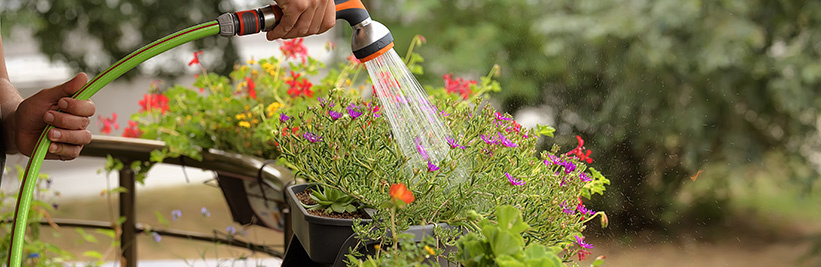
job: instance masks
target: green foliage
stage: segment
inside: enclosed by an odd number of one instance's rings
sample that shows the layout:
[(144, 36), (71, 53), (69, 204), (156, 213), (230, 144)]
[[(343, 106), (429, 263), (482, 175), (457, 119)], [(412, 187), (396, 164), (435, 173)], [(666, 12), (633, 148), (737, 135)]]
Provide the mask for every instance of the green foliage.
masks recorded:
[[(406, 236), (400, 240), (400, 245), (393, 250), (389, 251), (381, 251), (376, 256), (372, 255), (366, 256), (363, 261), (352, 255), (347, 255), (347, 266), (371, 267), (386, 266), (439, 266), (436, 261), (442, 256), (443, 249), (438, 247), (438, 242), (434, 238), (429, 236), (425, 238), (420, 242), (415, 242), (411, 236)], [(377, 250), (382, 249), (382, 246), (376, 245)]]
[[(468, 218), (486, 217), (493, 220), (495, 207), (511, 204), (526, 215), (525, 222), (532, 227), (524, 236), (525, 241), (550, 246), (569, 246), (571, 237), (580, 233), (585, 227), (584, 214), (566, 211), (563, 203), (577, 203), (584, 190), (601, 193), (607, 180), (600, 175), (594, 185), (580, 177), (587, 175), (586, 165), (574, 155), (554, 151), (537, 153), (538, 131), (521, 128), (509, 115), (500, 113), (485, 103), (487, 93), (501, 91), (501, 85), (492, 78), (499, 74), (496, 66), (481, 81), (450, 80), (463, 87), (426, 86), (431, 101), (444, 115), (443, 119), (453, 133), (454, 146), (448, 158), (439, 162), (436, 170), (423, 166), (409, 166), (393, 137), (382, 105), (360, 93), (371, 85), (361, 80), (362, 64), (352, 62), (329, 68), (309, 57), (305, 62), (279, 58), (269, 58), (239, 66), (227, 77), (204, 71), (190, 89), (178, 84), (162, 94), (152, 88), (149, 95), (167, 97), (169, 105), (141, 111), (133, 116), (145, 138), (164, 140), (169, 147), (151, 158), (182, 155), (197, 158), (204, 149), (218, 149), (265, 158), (278, 158), (278, 163), (293, 169), (295, 175), (309, 182), (341, 191), (333, 194), (341, 200), (315, 198), (327, 204), (342, 202), (376, 208), (373, 222), (359, 233), (385, 244), (395, 243), (396, 239), (387, 236), (387, 229), (396, 234), (413, 225), (444, 223), (476, 231), (481, 228)], [(390, 185), (404, 183), (416, 199), (403, 208), (381, 207), (381, 203), (397, 203), (390, 193)], [(422, 62), (421, 56), (407, 56), (411, 64)], [(456, 239), (449, 236), (437, 236), (439, 241)], [(317, 82), (303, 86), (308, 80)], [(310, 94), (300, 93), (310, 88)], [(544, 134), (550, 128), (541, 128)], [(337, 210), (348, 209), (338, 205)]]
[[(0, 7), (4, 35), (14, 26), (27, 28), (33, 31), (41, 52), (45, 53), (50, 60), (65, 62), (76, 70), (91, 73), (100, 73), (117, 60), (126, 56), (140, 47), (182, 29), (215, 19), (224, 12), (235, 11), (232, 2), (223, 0), (185, 1), (128, 0), (104, 1), (71, 0), (62, 1), (35, 0), (37, 1), (13, 1)], [(205, 62), (217, 72), (227, 74), (239, 58), (232, 38), (205, 38), (192, 43), (195, 50), (202, 49), (217, 56), (210, 60), (206, 57)], [(164, 59), (161, 67), (153, 68), (153, 75), (163, 77), (175, 77), (184, 73), (187, 61), (178, 57)], [(126, 77), (136, 74), (138, 72), (127, 72)]]
[(306, 208), (310, 210), (321, 210), (327, 213), (343, 213), (345, 212), (352, 213), (358, 210), (358, 208), (355, 204), (355, 200), (352, 196), (348, 195), (341, 191), (331, 187), (325, 187), (312, 191), (310, 198), (317, 203), (312, 205), (301, 204)]
[(459, 251), (457, 258), (460, 263), (467, 267), (476, 266), (539, 266), (548, 267), (553, 266), (557, 267), (562, 265), (560, 258), (556, 255), (556, 251), (561, 249), (548, 248), (542, 245), (534, 243), (526, 246), (523, 234), (530, 226), (523, 221), (520, 211), (512, 206), (505, 206), (497, 207), (495, 214), (498, 222), (494, 223), (485, 218), (478, 224), (481, 228), (481, 234), (474, 232), (470, 233), (458, 240), (457, 244)]
[[(475, 73), (499, 63), (503, 71), (498, 80), (508, 88), (495, 96), (511, 114), (525, 105), (545, 105), (555, 119), (559, 134), (579, 133), (604, 156), (597, 158), (610, 176), (624, 177), (612, 184), (619, 194), (610, 194), (598, 204), (620, 217), (636, 223), (627, 227), (659, 226), (659, 211), (676, 218), (675, 224), (719, 222), (718, 217), (706, 218), (671, 208), (693, 206), (687, 203), (677, 204), (674, 198), (686, 180), (699, 170), (728, 166), (730, 174), (705, 172), (701, 179), (744, 182), (748, 179), (743, 170), (766, 162), (765, 154), (774, 153), (797, 158), (800, 166), (790, 170), (812, 168), (810, 175), (796, 171), (788, 174), (796, 183), (811, 184), (819, 178), (815, 167), (807, 161), (810, 151), (818, 151), (817, 123), (821, 102), (817, 89), (821, 84), (821, 52), (817, 45), (821, 40), (821, 2), (800, 0), (762, 1), (626, 1), (622, 0), (490, 1), (421, 0), (417, 1), (387, 1), (370, 7), (374, 18), (389, 26), (398, 42), (422, 32), (427, 38), (427, 44), (418, 53), (435, 58), (436, 70), (426, 72), (426, 81), (435, 81), (444, 70), (460, 73)], [(701, 199), (708, 203), (728, 201), (727, 182), (722, 182)], [(728, 214), (719, 205), (709, 205), (714, 214)], [(559, 137), (556, 142), (567, 142), (567, 138)]]

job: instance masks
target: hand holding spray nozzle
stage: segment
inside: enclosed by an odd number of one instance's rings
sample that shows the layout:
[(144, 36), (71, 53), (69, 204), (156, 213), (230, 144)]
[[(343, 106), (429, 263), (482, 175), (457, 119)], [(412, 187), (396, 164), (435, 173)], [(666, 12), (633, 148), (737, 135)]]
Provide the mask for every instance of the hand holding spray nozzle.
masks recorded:
[[(353, 29), (353, 34), (351, 44), (352, 52), (360, 61), (365, 62), (385, 53), (393, 47), (393, 38), (389, 30), (382, 24), (371, 19), (369, 14), (360, 0), (335, 0), (336, 18), (346, 20)], [(222, 14), (218, 19), (221, 36), (231, 37), (237, 35), (246, 35), (270, 31), (276, 26), (283, 14), (282, 10), (276, 5), (270, 5), (256, 9)]]

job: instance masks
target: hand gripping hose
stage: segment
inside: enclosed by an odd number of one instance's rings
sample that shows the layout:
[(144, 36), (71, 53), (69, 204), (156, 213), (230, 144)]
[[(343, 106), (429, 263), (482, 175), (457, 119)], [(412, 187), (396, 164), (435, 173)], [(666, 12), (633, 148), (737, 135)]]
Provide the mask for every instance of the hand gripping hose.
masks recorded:
[[(353, 29), (351, 45), (353, 54), (362, 62), (368, 61), (390, 50), (394, 46), (392, 34), (384, 25), (371, 19), (369, 14), (360, 0), (335, 0), (336, 18), (345, 20)], [(271, 30), (276, 26), (283, 13), (279, 6), (270, 5), (259, 9), (223, 14), (218, 19), (220, 26), (220, 35), (228, 37), (237, 35), (241, 36)]]
[[(274, 29), (282, 15), (281, 9), (275, 4), (256, 9), (223, 14), (217, 20), (208, 22), (185, 29), (162, 38), (143, 47), (121, 59), (98, 75), (72, 96), (73, 99), (87, 100), (110, 82), (145, 61), (168, 50), (191, 41), (213, 35), (229, 36), (253, 34)], [(335, 0), (336, 17), (347, 21), (354, 30), (351, 44), (354, 55), (364, 63), (390, 50), (393, 46), (393, 38), (389, 30), (383, 24), (372, 20), (360, 0)], [(9, 255), (7, 266), (17, 267), (21, 265), (25, 234), (34, 189), (39, 171), (51, 142), (46, 135), (53, 126), (47, 126), (41, 134), (26, 167), (14, 214)]]

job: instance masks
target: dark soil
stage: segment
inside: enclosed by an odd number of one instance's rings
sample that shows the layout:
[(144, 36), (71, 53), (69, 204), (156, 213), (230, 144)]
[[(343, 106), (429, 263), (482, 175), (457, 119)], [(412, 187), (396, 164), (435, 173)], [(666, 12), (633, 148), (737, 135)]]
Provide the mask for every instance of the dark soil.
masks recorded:
[[(362, 210), (358, 210), (353, 213), (343, 212), (345, 213), (326, 213), (321, 210), (311, 210), (305, 209), (309, 214), (317, 216), (341, 219), (352, 219), (356, 218), (363, 219), (369, 219), (367, 213)], [(306, 205), (312, 205), (317, 204), (314, 200), (310, 198), (310, 194), (312, 193), (312, 189), (308, 188), (301, 192), (297, 193), (295, 195), (299, 201)]]

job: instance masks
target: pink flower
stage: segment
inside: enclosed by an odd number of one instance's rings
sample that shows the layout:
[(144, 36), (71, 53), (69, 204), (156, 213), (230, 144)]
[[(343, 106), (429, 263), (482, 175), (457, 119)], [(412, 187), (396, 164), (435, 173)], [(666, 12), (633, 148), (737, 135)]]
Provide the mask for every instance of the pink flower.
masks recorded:
[(519, 186), (523, 185), (526, 183), (525, 181), (514, 178), (513, 176), (508, 173), (505, 173), (505, 175), (508, 179), (508, 181), (512, 184), (510, 185)]
[(169, 109), (169, 101), (168, 97), (162, 94), (145, 94), (143, 99), (138, 102), (141, 107), (142, 108), (138, 111), (141, 112), (149, 111), (155, 109), (160, 109), (163, 114)]
[(112, 118), (100, 117), (100, 120), (103, 125), (102, 129), (100, 131), (105, 134), (110, 134), (112, 130), (113, 129), (111, 128), (119, 130), (119, 126), (116, 121), (117, 117), (117, 113), (112, 113)]

